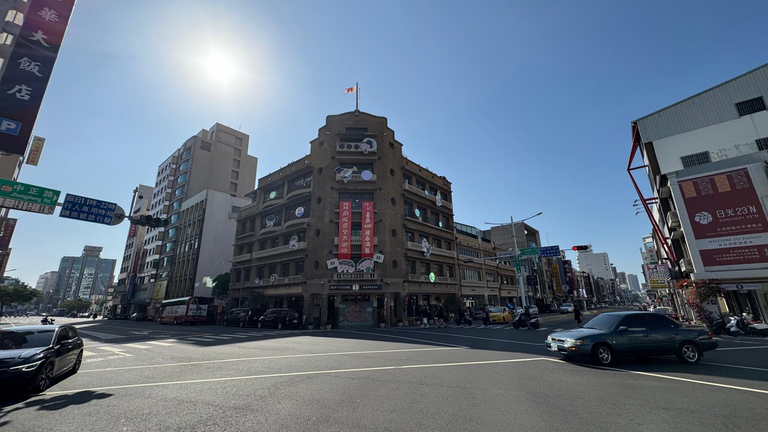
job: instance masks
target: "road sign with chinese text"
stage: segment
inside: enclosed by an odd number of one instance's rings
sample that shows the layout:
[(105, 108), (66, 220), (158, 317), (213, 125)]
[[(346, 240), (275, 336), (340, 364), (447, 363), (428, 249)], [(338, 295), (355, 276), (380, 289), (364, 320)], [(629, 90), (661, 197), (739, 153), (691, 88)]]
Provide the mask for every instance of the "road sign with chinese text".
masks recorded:
[(542, 258), (547, 258), (560, 257), (560, 250), (559, 245), (555, 245), (553, 246), (547, 246), (540, 248), (539, 253)]
[(516, 255), (515, 256), (515, 264), (516, 272), (519, 274), (521, 272), (521, 268), (520, 257)]
[(17, 182), (4, 179), (0, 179), (0, 197), (8, 198), (19, 201), (23, 201), (45, 205), (52, 206), (56, 205), (61, 192), (56, 190), (44, 188), (43, 187)]
[(12, 218), (7, 218), (0, 229), (0, 251), (4, 252), (8, 251), (15, 228), (18, 219)]
[(43, 99), (58, 52), (76, 0), (35, 0), (30, 2), (14, 45), (9, 57), (5, 63), (5, 71), (0, 82), (0, 118), (5, 119), (0, 125), (0, 131), (3, 137), (0, 141), (0, 150), (12, 154), (24, 156)]
[(26, 160), (26, 164), (37, 166), (45, 143), (45, 138), (37, 136), (34, 136)]
[(73, 219), (108, 225), (112, 225), (118, 207), (117, 204), (85, 197), (70, 194), (66, 194), (59, 216), (65, 218)]
[(539, 249), (536, 247), (529, 247), (531, 248), (526, 248), (520, 249), (520, 255), (523, 256), (534, 256), (539, 254)]

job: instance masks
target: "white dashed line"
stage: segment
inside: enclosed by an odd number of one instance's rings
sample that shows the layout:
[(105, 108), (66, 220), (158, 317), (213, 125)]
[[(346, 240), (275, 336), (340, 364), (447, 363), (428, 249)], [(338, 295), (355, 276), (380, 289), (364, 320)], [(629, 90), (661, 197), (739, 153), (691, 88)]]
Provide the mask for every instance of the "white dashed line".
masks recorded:
[(189, 339), (187, 340), (201, 341), (205, 341), (207, 342), (214, 341), (214, 339), (203, 338), (199, 338), (191, 337), (186, 339)]
[(151, 347), (146, 345), (136, 344), (123, 344), (122, 346), (130, 347), (134, 348), (145, 349), (150, 349)]
[(211, 335), (207, 335), (206, 338), (218, 339), (225, 340), (230, 340), (231, 338), (232, 337), (217, 336)]
[(162, 346), (173, 346), (173, 344), (171, 343), (162, 342), (158, 341), (148, 341), (145, 343), (150, 344)]

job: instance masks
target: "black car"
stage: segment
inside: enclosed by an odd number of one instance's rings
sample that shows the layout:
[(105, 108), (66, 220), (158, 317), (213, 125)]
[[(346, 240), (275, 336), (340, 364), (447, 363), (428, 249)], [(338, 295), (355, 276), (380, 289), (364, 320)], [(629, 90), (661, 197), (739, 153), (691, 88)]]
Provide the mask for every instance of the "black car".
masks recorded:
[(252, 308), (235, 308), (228, 312), (224, 319), (224, 326), (237, 326), (241, 327), (250, 326), (256, 326), (261, 315), (258, 309)]
[(299, 313), (294, 310), (286, 308), (276, 308), (267, 310), (259, 319), (257, 326), (258, 328), (273, 327), (278, 329), (289, 328), (299, 328), (302, 324), (299, 319)]
[(67, 373), (73, 374), (77, 372), (81, 366), (83, 354), (83, 342), (74, 326), (62, 325), (45, 325), (41, 326), (26, 326), (0, 329), (0, 388), (25, 388), (37, 392), (45, 391), (55, 378)]
[(604, 313), (592, 319), (579, 329), (556, 332), (548, 335), (545, 345), (549, 350), (559, 352), (567, 358), (571, 357), (592, 359), (595, 364), (606, 366), (611, 365), (616, 357), (633, 357), (663, 355), (676, 355), (681, 362), (687, 364), (699, 363), (704, 351), (714, 350), (719, 346), (706, 327), (682, 324), (663, 315), (650, 312), (624, 312)]

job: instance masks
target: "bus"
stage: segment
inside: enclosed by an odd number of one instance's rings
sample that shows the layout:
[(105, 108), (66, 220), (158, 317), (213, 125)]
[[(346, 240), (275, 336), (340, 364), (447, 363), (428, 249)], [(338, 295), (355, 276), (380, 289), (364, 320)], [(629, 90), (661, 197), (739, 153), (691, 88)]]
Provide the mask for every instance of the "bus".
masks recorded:
[(161, 314), (159, 322), (162, 324), (174, 324), (193, 323), (195, 324), (205, 322), (207, 318), (207, 310), (209, 302), (209, 298), (189, 296), (191, 297), (186, 297), (166, 300), (161, 303)]

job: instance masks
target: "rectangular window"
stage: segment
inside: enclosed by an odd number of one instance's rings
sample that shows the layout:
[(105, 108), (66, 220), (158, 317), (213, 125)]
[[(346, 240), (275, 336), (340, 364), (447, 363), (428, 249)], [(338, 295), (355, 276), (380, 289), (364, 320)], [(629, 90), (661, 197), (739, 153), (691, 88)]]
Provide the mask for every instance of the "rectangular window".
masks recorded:
[(229, 188), (230, 192), (236, 193), (237, 191), (237, 183), (231, 182)]
[(766, 106), (764, 100), (762, 96), (745, 101), (741, 102), (735, 104), (738, 112), (739, 116), (743, 116), (766, 110)]
[(458, 254), (470, 257), (479, 258), (479, 252), (462, 248), (458, 248)]
[(496, 278), (495, 273), (486, 272), (486, 280), (489, 282), (495, 282), (496, 280)]
[(233, 159), (233, 168), (238, 169), (240, 168), (240, 160), (237, 159)]
[(362, 210), (362, 201), (373, 201), (373, 193), (359, 193), (339, 192), (339, 201), (351, 201), (353, 210)]
[(236, 171), (231, 171), (231, 179), (234, 180), (238, 180), (239, 178), (239, 173)]
[(439, 223), (440, 216), (439, 214), (435, 212), (431, 212), (429, 220), (429, 223), (435, 226), (439, 226), (438, 221)]
[(476, 270), (466, 269), (460, 269), (460, 274), (462, 282), (463, 281), (482, 281), (480, 271)]
[(454, 278), (455, 277), (454, 268), (452, 265), (447, 265), (446, 267), (447, 273), (447, 277), (452, 278)]
[(420, 262), (420, 274), (424, 276), (429, 275), (430, 273), (430, 264), (426, 262)]
[(442, 240), (437, 238), (433, 238), (432, 243), (432, 245), (433, 247), (442, 249)]
[(22, 25), (23, 24), (24, 16), (21, 12), (14, 10), (9, 10), (6, 17), (6, 21), (11, 22), (12, 22), (18, 25)]
[(708, 151), (698, 153), (681, 157), (684, 168), (688, 168), (712, 162), (711, 161), (709, 151)]
[(299, 261), (295, 262), (295, 275), (303, 275), (304, 273), (304, 261)]
[[(438, 191), (437, 190), (435, 187), (429, 186), (429, 191), (430, 195), (435, 196), (436, 196)], [(442, 195), (441, 196), (442, 198)]]
[(406, 240), (410, 242), (415, 242), (415, 238), (414, 233), (410, 231), (407, 231), (405, 232)]
[(267, 241), (265, 240), (261, 240), (259, 244), (259, 250), (263, 250), (262, 251), (267, 249)]
[(412, 203), (405, 201), (404, 204), (404, 208), (403, 212), (405, 217), (414, 217), (414, 215), (413, 211), (414, 207)]
[(444, 275), (444, 268), (442, 264), (435, 264), (435, 272), (436, 276), (441, 277), (445, 276)]
[(425, 183), (420, 181), (416, 181), (416, 186), (419, 190), (423, 190), (422, 191), (426, 189), (426, 185)]
[(288, 191), (289, 193), (297, 190), (309, 188), (312, 186), (312, 182), (313, 178), (311, 174), (300, 178), (289, 182), (288, 187)]
[(365, 127), (346, 127), (346, 133), (349, 134), (366, 134), (369, 130)]
[(408, 274), (416, 274), (416, 268), (415, 261), (409, 260), (407, 260), (406, 263), (407, 270)]
[(449, 251), (452, 251), (452, 243), (448, 241), (445, 241), (444, 244), (444, 248)]
[(278, 247), (279, 245), (279, 238), (276, 237), (271, 240), (271, 247), (274, 248)]
[(249, 243), (247, 246), (246, 254), (247, 253), (252, 253), (253, 251), (253, 243)]
[(423, 207), (418, 207), (419, 213), (420, 213), (418, 219), (422, 221), (423, 222), (427, 222), (428, 215), (427, 213), (427, 209)]
[(768, 137), (764, 138), (761, 138), (756, 140), (757, 146), (758, 146), (758, 150), (767, 150), (768, 148)]
[(251, 279), (251, 270), (250, 268), (246, 268), (244, 271), (244, 281), (250, 281)]
[(282, 263), (281, 266), (281, 276), (284, 277), (288, 277), (290, 274), (290, 263)]
[(11, 34), (5, 32), (1, 32), (3, 33), (0, 33), (0, 45), (11, 45), (13, 41), (14, 36)]
[(244, 245), (240, 245), (239, 247), (238, 245), (238, 255), (243, 255), (245, 252), (245, 247)]
[(271, 275), (276, 274), (277, 270), (277, 266), (273, 264), (274, 265), (270, 265), (268, 269), (269, 271), (269, 275), (271, 278)]
[(404, 185), (408, 185), (412, 184), (412, 179), (410, 175), (404, 174), (403, 177), (403, 181)]
[(259, 279), (263, 279), (264, 278), (265, 268), (263, 267), (259, 267), (257, 270), (257, 276)]
[(235, 157), (241, 157), (241, 150), (239, 149), (233, 149), (233, 153)]

